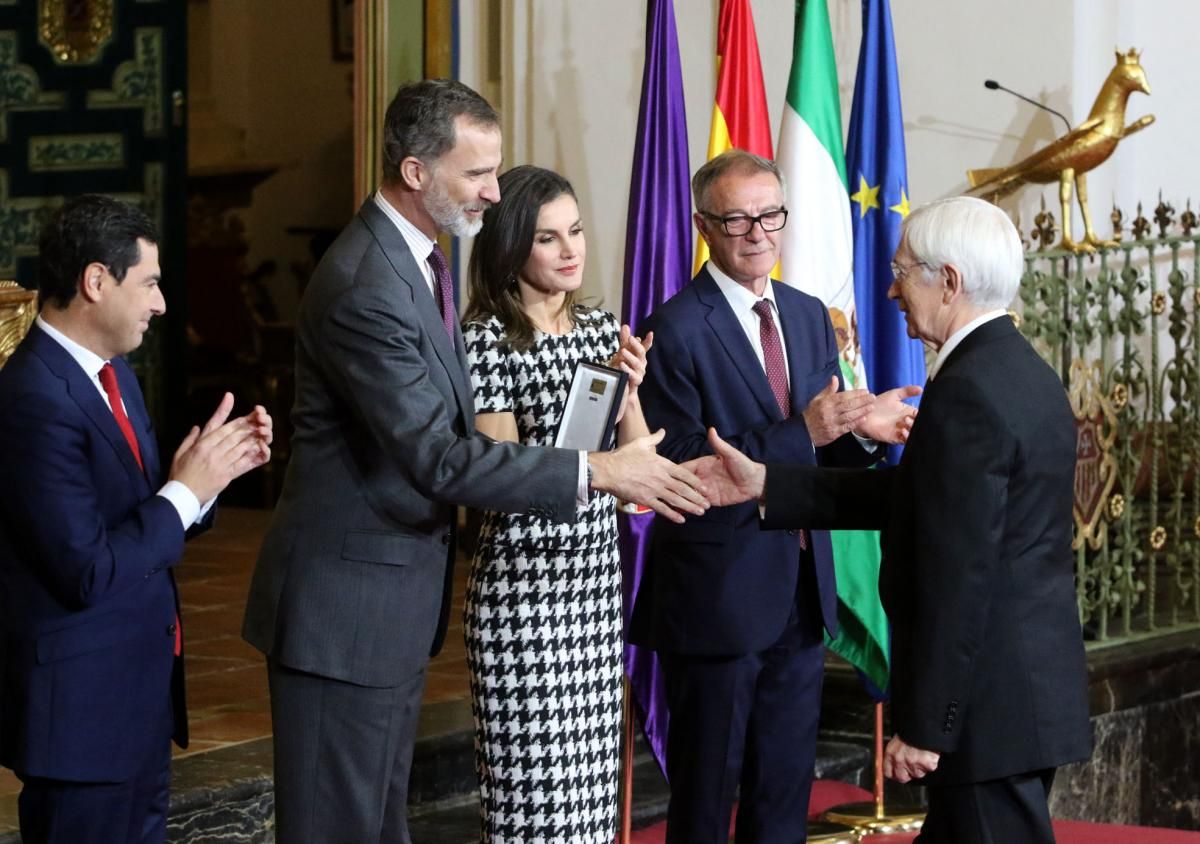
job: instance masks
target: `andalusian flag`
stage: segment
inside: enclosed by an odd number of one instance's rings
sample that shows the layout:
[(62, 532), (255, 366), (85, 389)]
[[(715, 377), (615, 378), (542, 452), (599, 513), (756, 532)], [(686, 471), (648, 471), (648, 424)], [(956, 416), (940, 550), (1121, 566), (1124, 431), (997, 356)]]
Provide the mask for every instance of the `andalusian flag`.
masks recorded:
[[(719, 13), (717, 47), (717, 86), (707, 156), (708, 161), (733, 147), (768, 158), (773, 158), (770, 124), (756, 34), (749, 0), (722, 0)], [(699, 239), (693, 273), (698, 272), (708, 257), (708, 249), (703, 239)]]
[[(783, 231), (782, 254), (783, 280), (819, 298), (827, 307), (838, 339), (843, 379), (847, 389), (867, 386), (858, 339), (852, 262), (853, 240), (833, 40), (825, 0), (797, 0), (793, 56), (779, 143), (779, 164), (787, 179), (789, 219)], [(836, 531), (831, 533), (839, 601), (839, 635), (828, 643), (830, 648), (856, 667), (876, 688), (886, 688), (888, 679), (887, 620), (880, 603), (877, 586), (880, 552), (878, 533), (867, 531)]]
[(852, 262), (853, 244), (837, 76), (831, 31), (825, 0), (797, 0), (793, 56), (780, 134), (778, 163), (787, 180), (789, 220), (782, 232), (782, 280), (824, 301), (837, 334), (848, 388), (866, 386), (856, 329)]

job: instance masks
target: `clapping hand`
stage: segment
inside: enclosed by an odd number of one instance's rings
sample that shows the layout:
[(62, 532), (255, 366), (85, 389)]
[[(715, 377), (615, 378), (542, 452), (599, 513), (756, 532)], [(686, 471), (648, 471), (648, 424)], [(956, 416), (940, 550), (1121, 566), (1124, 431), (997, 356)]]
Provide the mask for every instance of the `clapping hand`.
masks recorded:
[(893, 389), (876, 396), (870, 412), (865, 416), (854, 430), (860, 436), (891, 445), (903, 444), (907, 440), (918, 411), (916, 407), (905, 403), (905, 399), (922, 394), (922, 388), (912, 385)]

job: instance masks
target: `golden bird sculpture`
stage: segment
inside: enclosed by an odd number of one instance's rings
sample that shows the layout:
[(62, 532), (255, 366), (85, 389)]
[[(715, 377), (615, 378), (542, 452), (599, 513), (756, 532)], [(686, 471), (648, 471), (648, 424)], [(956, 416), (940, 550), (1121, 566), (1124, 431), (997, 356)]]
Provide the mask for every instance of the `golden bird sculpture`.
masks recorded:
[[(1088, 206), (1086, 174), (1109, 158), (1121, 140), (1153, 123), (1154, 115), (1144, 115), (1129, 125), (1125, 125), (1125, 109), (1130, 94), (1136, 91), (1150, 95), (1150, 87), (1140, 63), (1140, 51), (1131, 48), (1126, 54), (1116, 50), (1116, 63), (1100, 90), (1086, 121), (1066, 134), (1021, 161), (1006, 167), (969, 170), (967, 174), (971, 187), (969, 194), (995, 202), (1028, 183), (1047, 184), (1057, 181), (1062, 212), (1062, 239), (1056, 247), (1075, 252), (1094, 251), (1097, 246), (1113, 245), (1112, 241), (1101, 240), (1094, 232)], [(1071, 202), (1073, 185), (1079, 202), (1084, 226), (1084, 239), (1077, 243), (1071, 236)]]

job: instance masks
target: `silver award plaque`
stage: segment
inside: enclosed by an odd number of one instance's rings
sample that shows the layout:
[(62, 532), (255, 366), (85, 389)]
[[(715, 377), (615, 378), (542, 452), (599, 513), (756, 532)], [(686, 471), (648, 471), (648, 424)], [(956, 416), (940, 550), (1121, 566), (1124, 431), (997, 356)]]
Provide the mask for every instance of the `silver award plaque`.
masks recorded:
[(609, 448), (627, 379), (626, 373), (609, 367), (581, 362), (576, 368), (554, 443), (556, 447), (576, 450), (601, 451)]

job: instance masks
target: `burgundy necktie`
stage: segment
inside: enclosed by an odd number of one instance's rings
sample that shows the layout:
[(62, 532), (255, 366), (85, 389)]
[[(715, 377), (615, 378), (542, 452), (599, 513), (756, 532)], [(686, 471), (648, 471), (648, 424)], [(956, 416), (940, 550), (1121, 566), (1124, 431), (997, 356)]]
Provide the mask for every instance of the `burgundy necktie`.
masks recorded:
[(759, 317), (759, 328), (765, 371), (771, 388), (783, 417), (788, 419), (791, 415), (790, 398), (790, 391), (788, 382), (786, 364), (782, 347), (769, 300), (761, 299), (752, 308)]
[[(99, 379), (107, 397), (116, 422), (128, 444), (139, 467), (144, 473), (144, 467), (137, 439), (131, 423), (125, 411), (115, 370), (111, 363), (105, 363), (99, 373)], [(174, 650), (175, 657), (181, 655), (182, 633), (181, 624), (177, 613), (174, 633), (175, 637)]]
[(456, 320), (456, 315), (454, 306), (453, 285), (446, 258), (439, 245), (435, 243), (429, 256), (428, 261), (433, 271), (439, 307), (446, 330), (452, 341), (454, 337), (454, 324)]
[[(780, 410), (785, 419), (791, 417), (790, 392), (784, 355), (769, 300), (761, 299), (754, 304), (753, 310), (759, 317), (760, 338), (763, 354), (765, 371), (770, 385)], [(807, 531), (801, 529), (798, 534), (801, 549), (807, 549), (808, 545)]]

